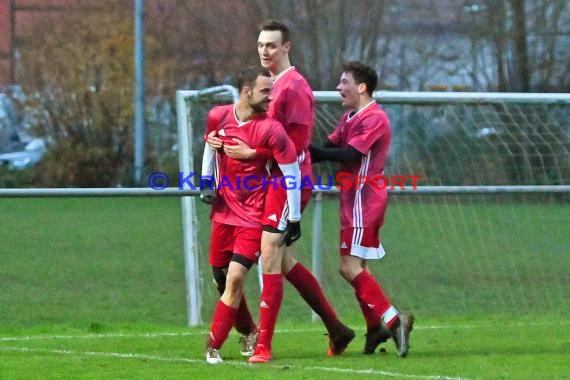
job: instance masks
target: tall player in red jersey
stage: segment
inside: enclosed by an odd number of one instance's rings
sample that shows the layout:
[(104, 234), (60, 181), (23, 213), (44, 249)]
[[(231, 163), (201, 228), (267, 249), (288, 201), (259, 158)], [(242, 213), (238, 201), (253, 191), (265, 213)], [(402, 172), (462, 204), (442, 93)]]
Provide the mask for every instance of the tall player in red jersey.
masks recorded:
[(385, 254), (379, 238), (379, 232), (384, 220), (384, 216), (388, 202), (388, 191), (380, 178), (375, 185), (372, 179), (383, 175), (391, 137), (390, 123), (386, 114), (378, 104), (373, 100), (372, 95), (378, 81), (377, 74), (371, 67), (360, 62), (349, 62), (343, 66), (343, 72), (337, 89), (343, 99), (343, 105), (350, 109), (342, 117), (337, 127), (328, 137), (328, 142), (322, 147), (310, 146), (313, 162), (328, 160), (340, 162), (339, 172), (349, 173), (351, 186), (342, 186), (340, 197), (340, 272), (343, 278), (352, 285), (367, 324), (367, 331), (364, 353), (371, 354), (381, 342), (393, 337), (399, 356), (406, 357), (409, 347), (409, 335), (413, 327), (413, 316), (403, 315), (392, 305), (367, 266), (367, 261), (382, 258)]
[[(216, 281), (225, 281), (222, 295), (215, 309), (209, 335), (207, 340), (206, 361), (211, 364), (223, 362), (219, 351), (236, 321), (239, 308), (244, 301), (243, 292), (243, 284), (250, 267), (259, 259), (262, 230), (261, 220), (266, 196), (266, 183), (268, 160), (264, 158), (257, 158), (246, 161), (238, 161), (225, 154), (224, 146), (234, 144), (236, 139), (245, 142), (250, 146), (268, 151), (286, 177), (282, 185), (286, 194), (286, 203), (289, 210), (287, 222), (299, 224), (301, 215), (300, 191), (298, 185), (301, 179), (294, 146), (280, 123), (267, 115), (273, 83), (267, 70), (259, 67), (242, 70), (238, 79), (239, 99), (235, 105), (220, 106), (212, 108), (208, 115), (208, 125), (205, 137), (215, 151), (217, 195), (213, 201), (211, 213), (212, 231), (210, 246), (210, 263), (213, 268)], [(285, 234), (285, 242), (289, 244), (301, 235), (293, 236)], [(211, 151), (206, 147), (205, 156)], [(203, 162), (210, 162), (206, 156)]]
[[(269, 188), (266, 198), (266, 205), (263, 218), (264, 231), (262, 237), (262, 247), (261, 251), (264, 287), (261, 294), (259, 332), (255, 354), (250, 357), (249, 362), (258, 363), (268, 362), (271, 358), (271, 344), (276, 321), (283, 295), (283, 286), (282, 273), (298, 291), (302, 297), (321, 318), (326, 326), (329, 336), (328, 355), (340, 355), (355, 336), (355, 332), (341, 322), (324, 294), (320, 285), (312, 273), (295, 258), (293, 247), (279, 246), (280, 235), (295, 226), (287, 223), (287, 211), (285, 193), (282, 188)], [(314, 100), (312, 91), (306, 80), (290, 63), (289, 54), (291, 46), (289, 28), (279, 21), (268, 21), (261, 25), (257, 44), (261, 65), (270, 71), (274, 82), (272, 93), (273, 100), (268, 112), (283, 124), (288, 135), (295, 145), (297, 157), (303, 178), (310, 178), (312, 183), (312, 170), (309, 149), (314, 123)], [(239, 144), (227, 150), (235, 158), (248, 160), (252, 157), (263, 157), (268, 154), (262, 149), (252, 149), (246, 144)], [(309, 202), (312, 192), (312, 188), (302, 189), (302, 209)], [(273, 171), (277, 180), (283, 174)]]

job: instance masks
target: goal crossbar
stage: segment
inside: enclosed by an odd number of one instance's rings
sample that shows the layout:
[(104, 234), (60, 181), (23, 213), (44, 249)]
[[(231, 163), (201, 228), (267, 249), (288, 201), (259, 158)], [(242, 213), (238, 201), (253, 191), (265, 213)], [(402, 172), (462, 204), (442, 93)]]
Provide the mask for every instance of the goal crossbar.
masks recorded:
[[(425, 105), (434, 104), (502, 104), (506, 103), (529, 104), (570, 104), (570, 93), (509, 93), (487, 92), (411, 92), (389, 91), (374, 91), (373, 98), (379, 101), (383, 104), (421, 104)], [(342, 99), (337, 91), (314, 91), (314, 96), (319, 99), (319, 102), (338, 102)]]

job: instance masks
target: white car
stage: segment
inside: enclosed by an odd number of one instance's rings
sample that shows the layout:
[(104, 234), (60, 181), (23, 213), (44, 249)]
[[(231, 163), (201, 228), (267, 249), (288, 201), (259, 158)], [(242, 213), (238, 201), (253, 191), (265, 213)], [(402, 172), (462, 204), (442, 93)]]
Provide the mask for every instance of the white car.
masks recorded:
[(21, 170), (29, 168), (38, 163), (43, 157), (47, 151), (45, 141), (40, 138), (34, 138), (28, 142), (22, 151), (19, 151), (0, 154), (0, 164), (7, 166), (10, 170)]

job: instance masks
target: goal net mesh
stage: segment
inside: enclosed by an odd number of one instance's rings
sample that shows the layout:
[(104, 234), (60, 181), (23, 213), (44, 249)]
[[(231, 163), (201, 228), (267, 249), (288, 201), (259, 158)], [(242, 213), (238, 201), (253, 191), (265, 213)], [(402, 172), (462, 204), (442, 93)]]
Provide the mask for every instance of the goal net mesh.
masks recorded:
[[(385, 224), (381, 231), (381, 240), (387, 253), (386, 258), (369, 265), (391, 301), (400, 309), (431, 317), (461, 317), (465, 316), (552, 313), (569, 313), (567, 276), (570, 271), (570, 194), (566, 192), (491, 192), (483, 194), (465, 191), (451, 194), (424, 194), (412, 191), (391, 193)], [(385, 103), (382, 98), (377, 99), (391, 119), (392, 142), (385, 175), (421, 176), (418, 186), (499, 186), (570, 185), (570, 104), (566, 102), (531, 102), (514, 100), (486, 102), (483, 97), (477, 101), (411, 101), (392, 99)], [(297, 256), (309, 269), (312, 264), (312, 239), (318, 239), (321, 252), (322, 286), (342, 318), (362, 318), (351, 286), (338, 275), (338, 198), (335, 194), (323, 196), (319, 236), (313, 235), (315, 202), (308, 205), (303, 222), (303, 237), (297, 244)], [(202, 319), (208, 322), (218, 295), (211, 283), (211, 275), (207, 260), (209, 235), (208, 206), (198, 204), (198, 215), (200, 226), (200, 261), (202, 288)], [(335, 127), (343, 111), (339, 98), (334, 102), (328, 93), (323, 99), (316, 95), (317, 108), (313, 144), (321, 144)], [(207, 112), (214, 104), (226, 103), (231, 100), (210, 97), (193, 99), (189, 102), (194, 138), (194, 169), (199, 173), (203, 146), (201, 138)], [(310, 310), (290, 285), (286, 285), (285, 297), (280, 319), (292, 322), (311, 319)], [(259, 288), (255, 274), (248, 277), (247, 292), (252, 311), (256, 314)], [(336, 164), (321, 163), (314, 166), (315, 175), (327, 176), (336, 173)]]

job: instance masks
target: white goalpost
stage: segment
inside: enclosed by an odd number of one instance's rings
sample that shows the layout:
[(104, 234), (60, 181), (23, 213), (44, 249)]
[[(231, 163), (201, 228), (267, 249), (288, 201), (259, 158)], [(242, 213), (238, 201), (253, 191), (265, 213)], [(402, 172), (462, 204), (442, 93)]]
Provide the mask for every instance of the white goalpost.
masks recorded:
[[(188, 325), (193, 326), (201, 323), (200, 279), (199, 274), (197, 240), (196, 236), (197, 230), (197, 221), (195, 207), (195, 198), (190, 196), (181, 197), (182, 211), (183, 236), (186, 290), (188, 313)], [(219, 94), (228, 97), (235, 102), (238, 97), (237, 90), (231, 86), (225, 85), (197, 91), (177, 91), (176, 95), (178, 135), (179, 167), (180, 171), (186, 175), (194, 171), (193, 147), (193, 127), (189, 112), (188, 101), (195, 98)]]

